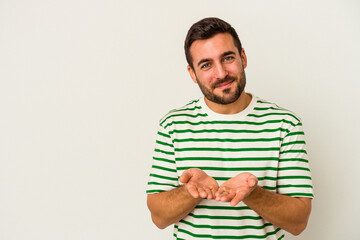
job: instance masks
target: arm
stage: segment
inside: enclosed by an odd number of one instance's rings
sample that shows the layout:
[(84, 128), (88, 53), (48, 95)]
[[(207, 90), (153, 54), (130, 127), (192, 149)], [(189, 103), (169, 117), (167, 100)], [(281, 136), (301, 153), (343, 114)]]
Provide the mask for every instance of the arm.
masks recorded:
[(300, 234), (305, 229), (311, 210), (311, 198), (296, 198), (271, 192), (257, 185), (257, 178), (253, 175), (249, 173), (242, 173), (238, 175), (222, 184), (216, 196), (216, 201), (231, 202), (232, 207), (242, 201), (262, 217), (273, 224), (295, 235)]
[(244, 199), (243, 202), (265, 219), (275, 225), (289, 232), (294, 235), (299, 235), (306, 227), (311, 210), (311, 198), (297, 198), (279, 194), (272, 192), (258, 186), (256, 186), (249, 196)]
[(213, 199), (218, 188), (217, 182), (200, 169), (193, 168), (187, 170), (181, 175), (180, 180), (184, 185), (169, 191), (152, 194), (149, 194), (147, 200), (148, 207), (151, 213), (152, 220), (156, 226), (162, 229), (170, 225), (179, 221), (185, 217), (198, 205), (202, 198)]
[(179, 221), (192, 211), (195, 207), (201, 200), (200, 198), (193, 198), (188, 192), (185, 186), (182, 186), (177, 188), (170, 191), (152, 194), (148, 194), (147, 200), (147, 204), (149, 209), (151, 213), (152, 220), (158, 228), (163, 229), (170, 225)]

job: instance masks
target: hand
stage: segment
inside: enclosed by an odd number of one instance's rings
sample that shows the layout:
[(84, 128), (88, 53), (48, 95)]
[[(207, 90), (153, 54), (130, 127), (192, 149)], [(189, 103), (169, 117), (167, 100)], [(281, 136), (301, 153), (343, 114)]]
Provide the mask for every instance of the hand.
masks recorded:
[(196, 168), (192, 168), (183, 172), (183, 173), (180, 178), (180, 182), (184, 183), (187, 190), (190, 194), (192, 197), (197, 198), (202, 197), (200, 198), (214, 199), (215, 197), (215, 193), (216, 193), (218, 189), (218, 185), (215, 179), (209, 176), (203, 171), (200, 169)]
[(229, 202), (230, 202), (231, 206), (234, 206), (247, 197), (255, 188), (257, 186), (258, 180), (255, 176), (249, 173), (241, 173), (236, 176), (228, 180), (220, 186), (220, 187), (216, 194), (216, 201)]

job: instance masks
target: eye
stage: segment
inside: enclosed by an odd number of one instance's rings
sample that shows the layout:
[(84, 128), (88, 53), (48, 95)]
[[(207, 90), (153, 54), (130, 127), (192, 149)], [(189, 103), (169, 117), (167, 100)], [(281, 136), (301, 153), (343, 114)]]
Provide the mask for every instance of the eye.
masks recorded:
[(210, 67), (210, 63), (206, 63), (202, 65), (201, 66), (200, 68), (202, 69), (205, 69)]
[(233, 60), (236, 58), (233, 56), (227, 56), (224, 58), (224, 62), (228, 62)]

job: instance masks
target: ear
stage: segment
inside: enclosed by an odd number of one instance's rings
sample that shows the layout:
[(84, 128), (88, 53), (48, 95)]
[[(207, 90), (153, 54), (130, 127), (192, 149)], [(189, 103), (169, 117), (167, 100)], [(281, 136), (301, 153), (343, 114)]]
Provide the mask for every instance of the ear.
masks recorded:
[(193, 82), (197, 84), (197, 79), (196, 74), (192, 68), (191, 68), (188, 64), (187, 69), (189, 73), (191, 78), (192, 78)]
[(247, 67), (247, 59), (244, 48), (242, 48), (241, 53), (241, 57), (244, 69), (245, 68)]

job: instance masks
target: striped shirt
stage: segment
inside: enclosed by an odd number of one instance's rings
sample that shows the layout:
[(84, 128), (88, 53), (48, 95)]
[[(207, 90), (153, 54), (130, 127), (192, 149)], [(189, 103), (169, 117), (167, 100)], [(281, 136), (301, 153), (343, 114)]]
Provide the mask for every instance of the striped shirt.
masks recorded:
[[(258, 185), (270, 191), (294, 197), (313, 197), (313, 191), (302, 125), (300, 119), (293, 113), (274, 104), (253, 96), (250, 105), (240, 113), (228, 115), (218, 114), (210, 110), (205, 103), (204, 99), (195, 100), (180, 108), (171, 111), (161, 119), (157, 137), (150, 176), (147, 188), (147, 194), (157, 193), (171, 190), (181, 185), (179, 178), (184, 171), (190, 168), (198, 168), (204, 171), (218, 182), (219, 186), (224, 182), (242, 172), (249, 172), (255, 175), (259, 180)], [(229, 203), (219, 202), (212, 200), (203, 199), (190, 214), (174, 225), (174, 239), (284, 239), (284, 231), (265, 220), (242, 202), (232, 208)]]

